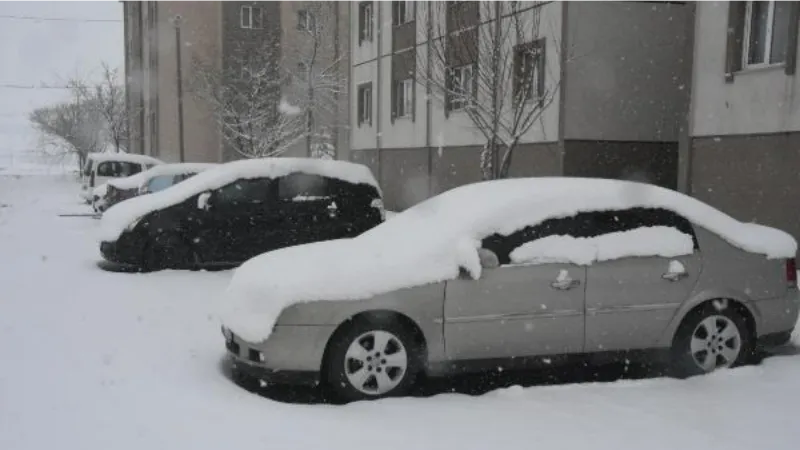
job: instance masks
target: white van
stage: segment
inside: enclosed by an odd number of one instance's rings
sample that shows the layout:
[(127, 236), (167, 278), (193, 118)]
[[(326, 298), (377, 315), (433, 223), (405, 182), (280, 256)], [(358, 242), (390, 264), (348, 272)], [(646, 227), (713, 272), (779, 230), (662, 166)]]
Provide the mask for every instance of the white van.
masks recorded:
[(111, 179), (131, 176), (155, 166), (162, 164), (162, 161), (146, 155), (142, 155), (125, 153), (89, 153), (86, 162), (82, 172), (82, 184), (81, 197), (88, 203), (92, 202), (94, 189), (104, 184)]

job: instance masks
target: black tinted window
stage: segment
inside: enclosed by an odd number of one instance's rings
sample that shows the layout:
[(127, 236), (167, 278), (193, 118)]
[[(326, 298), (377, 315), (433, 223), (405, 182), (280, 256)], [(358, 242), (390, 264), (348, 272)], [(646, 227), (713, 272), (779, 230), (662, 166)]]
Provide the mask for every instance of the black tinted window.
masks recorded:
[(225, 186), (217, 190), (215, 195), (214, 202), (223, 205), (250, 204), (268, 203), (272, 197), (272, 181), (269, 179), (242, 179)]
[(142, 167), (138, 164), (126, 162), (112, 161), (105, 161), (98, 164), (97, 169), (97, 175), (105, 177), (126, 177), (140, 172)]
[(328, 180), (324, 177), (299, 173), (294, 173), (283, 177), (278, 180), (278, 198), (282, 200), (290, 200), (298, 197), (324, 197), (328, 195)]
[(518, 247), (526, 243), (554, 235), (563, 235), (581, 238), (592, 237), (610, 233), (630, 230), (642, 227), (664, 226), (675, 228), (684, 233), (691, 236), (697, 249), (697, 241), (692, 226), (688, 220), (670, 211), (659, 208), (633, 208), (625, 210), (586, 212), (563, 218), (549, 219), (537, 225), (526, 227), (509, 235), (492, 234), (483, 240), (482, 246), (493, 251), (497, 254), (501, 264), (510, 264), (510, 253)]

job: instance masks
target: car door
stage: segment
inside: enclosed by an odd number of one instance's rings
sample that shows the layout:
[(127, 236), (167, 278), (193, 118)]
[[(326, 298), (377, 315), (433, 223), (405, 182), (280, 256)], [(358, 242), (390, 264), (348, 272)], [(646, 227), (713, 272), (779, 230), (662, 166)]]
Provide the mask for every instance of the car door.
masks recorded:
[(584, 291), (587, 268), (567, 262), (548, 262), (546, 257), (538, 261), (517, 262), (513, 257), (516, 249), (551, 235), (569, 233), (569, 228), (574, 225), (568, 217), (521, 230), (508, 236), (493, 235), (483, 240), (483, 247), (491, 250), (498, 255), (500, 266), (494, 269), (485, 269), (478, 281), (465, 277), (447, 282), (445, 290), (444, 323), (445, 344), (448, 357), (453, 360), (487, 359), (575, 353), (582, 352), (584, 341)]
[(300, 173), (293, 173), (279, 178), (277, 182), (277, 199), (281, 214), (275, 219), (281, 223), (278, 227), (279, 231), (275, 236), (280, 242), (282, 246), (290, 246), (330, 239), (334, 237), (335, 231), (332, 227), (338, 213), (335, 200), (328, 189), (329, 180), (322, 176)]
[(198, 218), (201, 224), (198, 234), (199, 244), (202, 248), (202, 257), (205, 262), (230, 263), (242, 262), (268, 249), (269, 234), (274, 232), (274, 228), (268, 219), (268, 213), (274, 196), (270, 178), (237, 180), (212, 192), (210, 205)]
[[(665, 227), (662, 238), (630, 239), (630, 252), (639, 256), (624, 256), (594, 263), (588, 267), (586, 289), (586, 352), (593, 352), (649, 348), (653, 346), (680, 306), (688, 298), (696, 283), (702, 267), (702, 259), (694, 232), (689, 221), (669, 211), (653, 208), (636, 208), (628, 210), (597, 213), (598, 230), (604, 234), (623, 231), (640, 230), (644, 227)], [(679, 255), (668, 257), (658, 255), (664, 241), (675, 240), (666, 233), (681, 233), (691, 240), (691, 245)]]

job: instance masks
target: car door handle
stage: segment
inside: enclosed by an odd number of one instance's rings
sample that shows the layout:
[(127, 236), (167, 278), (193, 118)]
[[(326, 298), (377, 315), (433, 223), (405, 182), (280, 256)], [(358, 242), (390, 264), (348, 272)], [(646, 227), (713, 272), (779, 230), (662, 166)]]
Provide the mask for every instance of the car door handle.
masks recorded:
[(662, 278), (669, 281), (673, 282), (678, 281), (689, 276), (687, 272), (667, 272), (662, 275)]
[(562, 280), (557, 280), (552, 282), (551, 285), (552, 288), (560, 290), (569, 290), (575, 288), (581, 284), (580, 280), (568, 279), (564, 279)]

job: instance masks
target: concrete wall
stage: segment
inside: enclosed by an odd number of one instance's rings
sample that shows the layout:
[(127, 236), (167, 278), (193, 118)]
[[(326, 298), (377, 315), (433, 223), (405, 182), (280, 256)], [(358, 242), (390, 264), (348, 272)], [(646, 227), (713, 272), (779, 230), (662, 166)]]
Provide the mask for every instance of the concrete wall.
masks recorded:
[(685, 52), (687, 29), (692, 25), (688, 6), (650, 2), (570, 2), (565, 4), (567, 9), (566, 68), (565, 80), (564, 139), (589, 139), (623, 141), (677, 141), (679, 123), (684, 112), (688, 91), (684, 67), (691, 59)]
[(564, 158), (563, 175), (568, 176), (622, 179), (646, 182), (673, 189), (677, 187), (678, 154), (676, 142), (592, 141), (579, 141), (571, 140), (564, 142)]
[(216, 123), (207, 104), (191, 94), (190, 87), (193, 79), (192, 58), (198, 58), (204, 61), (220, 63), (221, 53), (221, 4), (217, 2), (158, 2), (159, 49), (158, 69), (159, 99), (158, 120), (160, 158), (168, 162), (179, 162), (179, 140), (176, 43), (175, 29), (171, 21), (179, 13), (183, 19), (181, 27), (181, 50), (183, 85), (185, 162), (221, 162), (221, 143)]
[(800, 240), (800, 215), (797, 210), (797, 201), (800, 196), (800, 153), (800, 133), (778, 133), (769, 135), (729, 136), (693, 139), (691, 156), (692, 195), (743, 221), (751, 221), (783, 229)]
[(736, 73), (733, 83), (726, 83), (724, 78), (727, 35), (728, 2), (698, 2), (695, 32), (694, 74), (692, 93), (693, 120), (691, 132), (692, 136), (710, 136), (736, 134), (770, 133), (788, 131), (800, 131), (800, 101), (796, 95), (800, 90), (800, 77), (786, 75), (782, 64), (763, 69), (746, 69)]

